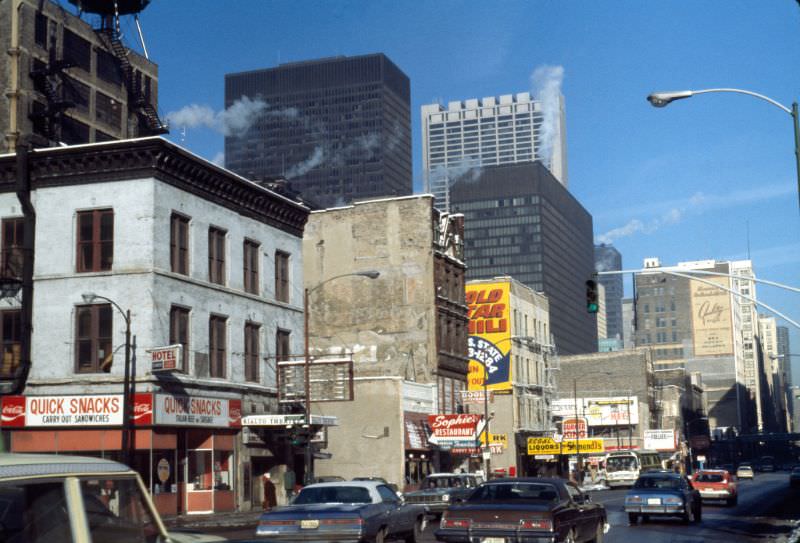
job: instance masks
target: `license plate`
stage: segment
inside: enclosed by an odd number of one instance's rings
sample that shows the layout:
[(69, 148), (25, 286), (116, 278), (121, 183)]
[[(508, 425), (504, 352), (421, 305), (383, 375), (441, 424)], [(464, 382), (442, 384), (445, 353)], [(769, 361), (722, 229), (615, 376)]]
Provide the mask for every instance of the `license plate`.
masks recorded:
[(490, 537), (488, 538), (484, 538), (480, 539), (481, 543), (505, 543), (505, 538)]
[(661, 499), (659, 498), (648, 498), (647, 500), (647, 504), (650, 505), (660, 505), (661, 503)]
[(315, 529), (319, 527), (319, 520), (301, 520), (300, 524), (300, 528), (303, 529)]

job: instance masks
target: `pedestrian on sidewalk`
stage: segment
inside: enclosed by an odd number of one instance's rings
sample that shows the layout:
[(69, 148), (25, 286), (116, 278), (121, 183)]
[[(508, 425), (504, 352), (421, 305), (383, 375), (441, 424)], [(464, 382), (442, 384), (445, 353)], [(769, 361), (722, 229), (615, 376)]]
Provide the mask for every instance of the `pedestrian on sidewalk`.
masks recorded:
[(277, 505), (276, 485), (272, 481), (269, 472), (263, 474), (263, 488), (264, 492), (263, 507), (264, 511), (268, 511)]

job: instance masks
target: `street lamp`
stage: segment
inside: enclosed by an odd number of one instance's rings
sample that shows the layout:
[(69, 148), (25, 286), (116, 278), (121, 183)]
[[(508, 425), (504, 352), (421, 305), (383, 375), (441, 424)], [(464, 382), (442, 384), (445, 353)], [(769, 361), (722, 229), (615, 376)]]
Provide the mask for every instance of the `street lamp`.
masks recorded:
[(309, 484), (313, 483), (312, 462), (312, 450), (310, 438), (311, 418), (310, 377), (309, 330), (309, 300), (310, 294), (324, 285), (329, 282), (343, 277), (354, 276), (366, 277), (370, 279), (375, 279), (380, 276), (380, 272), (374, 270), (347, 273), (334, 276), (322, 281), (313, 287), (304, 289), (304, 385), (305, 407), (305, 424), (307, 431), (305, 442), (304, 461), (304, 480), (305, 484)]
[(125, 360), (123, 384), (124, 389), (123, 392), (122, 450), (122, 463), (129, 466), (131, 461), (131, 441), (130, 437), (131, 429), (131, 408), (130, 404), (134, 397), (135, 387), (135, 375), (132, 375), (131, 368), (131, 325), (130, 310), (124, 310), (114, 301), (109, 298), (93, 293), (82, 293), (82, 299), (86, 304), (90, 304), (98, 299), (107, 301), (111, 304), (120, 312), (124, 319), (126, 324), (125, 337)]
[(728, 92), (749, 95), (767, 102), (787, 113), (793, 118), (795, 151), (796, 160), (798, 191), (798, 198), (800, 198), (800, 114), (798, 110), (798, 101), (793, 102), (791, 109), (776, 101), (766, 96), (750, 91), (740, 89), (728, 88), (716, 88), (714, 89), (692, 90), (651, 93), (646, 99), (655, 107), (665, 107), (673, 101), (692, 97), (697, 94), (713, 93), (718, 92)]

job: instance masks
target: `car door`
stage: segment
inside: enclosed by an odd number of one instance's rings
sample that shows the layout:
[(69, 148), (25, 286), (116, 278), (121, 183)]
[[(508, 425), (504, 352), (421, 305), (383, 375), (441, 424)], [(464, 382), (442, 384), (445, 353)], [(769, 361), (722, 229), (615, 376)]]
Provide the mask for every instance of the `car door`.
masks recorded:
[(566, 483), (566, 487), (571, 501), (576, 512), (574, 516), (577, 540), (582, 541), (593, 537), (594, 531), (596, 524), (595, 516), (597, 508), (591, 502), (587, 494), (583, 493), (574, 483)]
[(386, 522), (388, 534), (394, 534), (408, 530), (409, 526), (407, 518), (408, 514), (403, 515), (402, 504), (400, 499), (392, 489), (385, 485), (378, 485), (377, 490), (381, 498), (383, 508), (386, 513)]

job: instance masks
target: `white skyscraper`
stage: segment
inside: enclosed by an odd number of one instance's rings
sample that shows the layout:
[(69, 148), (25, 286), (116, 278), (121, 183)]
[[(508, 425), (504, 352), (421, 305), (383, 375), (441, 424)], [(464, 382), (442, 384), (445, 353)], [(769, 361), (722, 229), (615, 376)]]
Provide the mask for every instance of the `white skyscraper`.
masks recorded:
[(563, 95), (551, 92), (552, 98), (547, 100), (534, 100), (528, 92), (517, 94), (449, 102), (446, 109), (440, 104), (423, 105), (421, 109), (423, 137), (423, 163), (425, 190), (435, 196), (436, 207), (449, 212), (449, 186), (459, 179), (477, 178), (482, 166), (510, 164), (540, 160), (563, 185), (567, 186), (566, 134)]

